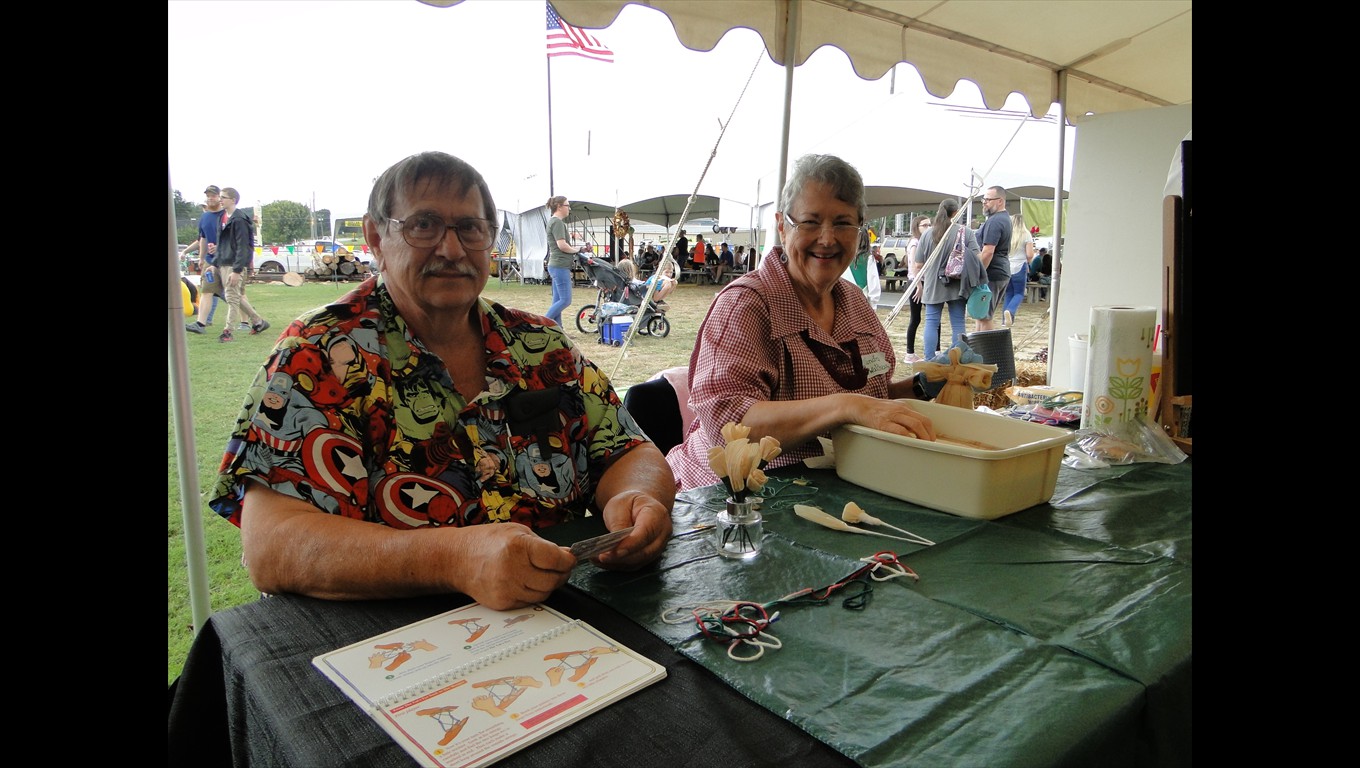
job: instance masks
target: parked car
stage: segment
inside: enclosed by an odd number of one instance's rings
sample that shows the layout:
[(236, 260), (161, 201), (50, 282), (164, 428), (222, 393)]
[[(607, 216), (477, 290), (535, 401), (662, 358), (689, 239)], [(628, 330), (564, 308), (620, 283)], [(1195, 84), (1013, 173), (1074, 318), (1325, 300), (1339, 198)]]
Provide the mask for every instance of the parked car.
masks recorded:
[(310, 242), (297, 242), (286, 245), (264, 245), (255, 259), (254, 267), (258, 274), (283, 274), (289, 272), (304, 274), (315, 265), (315, 258), (318, 253)]
[(906, 253), (910, 238), (904, 237), (888, 237), (880, 240), (875, 244), (879, 246), (882, 263), (882, 276), (890, 276), (896, 273), (899, 269), (904, 272), (907, 270), (906, 260)]

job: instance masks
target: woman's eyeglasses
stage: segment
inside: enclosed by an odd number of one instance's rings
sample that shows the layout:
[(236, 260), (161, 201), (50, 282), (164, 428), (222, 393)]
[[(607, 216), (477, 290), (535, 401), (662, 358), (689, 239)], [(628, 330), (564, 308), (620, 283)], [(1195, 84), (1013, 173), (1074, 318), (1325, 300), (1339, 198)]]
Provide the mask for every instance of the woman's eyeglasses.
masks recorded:
[(805, 237), (817, 237), (825, 229), (830, 228), (834, 236), (838, 239), (849, 239), (853, 237), (858, 237), (863, 225), (845, 223), (827, 224), (811, 221), (799, 222), (786, 213), (785, 216), (786, 220), (793, 224), (799, 235)]

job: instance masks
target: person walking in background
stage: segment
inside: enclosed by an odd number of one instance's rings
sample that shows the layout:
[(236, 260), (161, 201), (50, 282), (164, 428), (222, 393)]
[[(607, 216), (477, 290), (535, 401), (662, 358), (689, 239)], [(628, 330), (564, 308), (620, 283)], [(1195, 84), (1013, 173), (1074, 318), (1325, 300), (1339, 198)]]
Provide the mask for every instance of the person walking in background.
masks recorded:
[(705, 270), (708, 256), (706, 243), (702, 234), (697, 234), (695, 241), (694, 252), (691, 259), (693, 268), (699, 270)]
[(551, 282), (551, 303), (545, 315), (560, 326), (563, 326), (562, 313), (571, 303), (573, 294), (572, 269), (576, 262), (577, 254), (585, 250), (585, 245), (573, 245), (570, 241), (565, 221), (571, 210), (571, 205), (565, 196), (552, 196), (547, 203), (550, 214), (548, 230), (548, 250), (547, 267)]
[(203, 335), (206, 327), (211, 325), (219, 300), (225, 300), (224, 282), (220, 273), (213, 265), (222, 224), (223, 212), (220, 187), (210, 184), (204, 191), (206, 202), (198, 223), (198, 239), (184, 250), (185, 255), (197, 248), (200, 260), (199, 307), (197, 319), (186, 324), (186, 331)]
[(979, 229), (977, 239), (980, 249), (980, 258), (987, 271), (987, 281), (993, 294), (988, 315), (977, 321), (977, 330), (991, 330), (995, 328), (995, 313), (1004, 302), (1011, 275), (1009, 257), (1012, 234), (1010, 217), (1005, 210), (1005, 189), (999, 186), (990, 186), (984, 192), (982, 201), (987, 217)]
[(1011, 215), (1012, 232), (1009, 256), (1011, 274), (1006, 293), (1003, 314), (1003, 325), (1008, 328), (1013, 325), (1015, 316), (1023, 300), (1028, 276), (1028, 264), (1034, 256), (1034, 244), (1032, 234), (1025, 228), (1023, 214)]
[(218, 342), (234, 342), (232, 330), (238, 322), (247, 323), (252, 335), (258, 334), (269, 328), (270, 324), (253, 308), (245, 294), (245, 283), (253, 258), (253, 227), (250, 218), (238, 208), (240, 196), (236, 189), (229, 187), (223, 189), (221, 195), (224, 208), (224, 223), (220, 234), (215, 262), (225, 279), (224, 285), (228, 309), (224, 327)]
[[(919, 215), (914, 218), (909, 239), (904, 256), (906, 262), (909, 286), (919, 272), (921, 265), (914, 259), (922, 235), (930, 226), (930, 217), (923, 215)], [(926, 358), (916, 353), (915, 339), (922, 320), (922, 306), (918, 298), (919, 292), (913, 292), (913, 297), (909, 302), (910, 318), (906, 336), (908, 353), (904, 361), (908, 363), (923, 362)], [(927, 350), (932, 356), (936, 350)]]
[[(972, 229), (950, 221), (960, 211), (958, 200), (947, 198), (940, 203), (932, 225), (921, 237), (915, 253), (915, 261), (921, 266), (922, 274), (915, 298), (919, 298), (924, 308), (925, 322), (923, 355), (930, 360), (940, 348), (941, 318), (943, 308), (947, 305), (950, 319), (952, 338), (949, 348), (957, 344), (965, 330), (965, 313), (967, 298), (976, 286), (987, 282), (986, 273), (978, 256), (979, 248)], [(961, 278), (945, 278), (943, 271), (952, 249), (961, 232), (964, 238), (964, 268)], [(936, 258), (929, 266), (924, 266), (936, 248), (936, 243), (944, 243)]]

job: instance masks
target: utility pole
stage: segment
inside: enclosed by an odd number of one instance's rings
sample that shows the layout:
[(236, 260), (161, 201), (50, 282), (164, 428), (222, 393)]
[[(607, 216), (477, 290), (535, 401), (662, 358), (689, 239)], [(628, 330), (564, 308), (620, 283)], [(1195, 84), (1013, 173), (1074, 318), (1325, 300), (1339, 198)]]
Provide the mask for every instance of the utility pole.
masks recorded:
[(315, 194), (313, 191), (312, 198), (312, 203), (310, 211), (311, 239), (316, 240), (318, 236), (317, 231), (316, 206), (315, 201)]

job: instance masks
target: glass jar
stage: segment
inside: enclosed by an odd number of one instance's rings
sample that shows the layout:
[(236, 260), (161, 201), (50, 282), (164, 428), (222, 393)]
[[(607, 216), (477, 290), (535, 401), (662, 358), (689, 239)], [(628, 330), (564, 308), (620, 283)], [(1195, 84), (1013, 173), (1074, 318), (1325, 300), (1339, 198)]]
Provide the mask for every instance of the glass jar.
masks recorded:
[(759, 510), (761, 500), (757, 497), (738, 502), (730, 497), (726, 501), (726, 509), (718, 513), (714, 544), (718, 553), (724, 557), (736, 559), (751, 559), (759, 554), (763, 536), (763, 519)]

